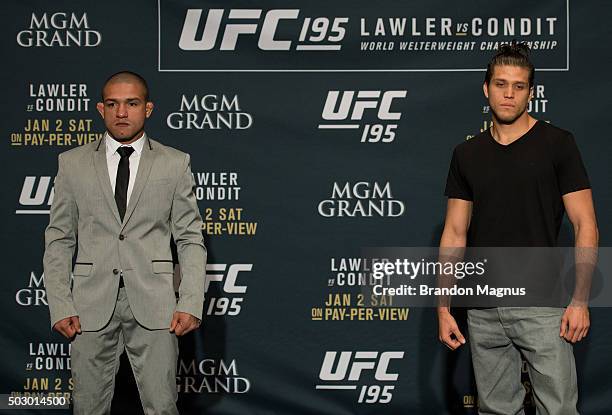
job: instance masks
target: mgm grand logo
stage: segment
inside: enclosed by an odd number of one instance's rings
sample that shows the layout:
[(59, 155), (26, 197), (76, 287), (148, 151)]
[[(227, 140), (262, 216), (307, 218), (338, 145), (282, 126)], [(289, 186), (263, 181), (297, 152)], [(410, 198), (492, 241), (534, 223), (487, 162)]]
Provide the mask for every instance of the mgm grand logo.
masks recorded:
[(173, 112), (168, 115), (166, 121), (169, 128), (176, 130), (241, 130), (250, 128), (253, 123), (253, 119), (252, 115), (242, 110), (238, 95), (231, 96), (210, 94), (202, 95), (195, 94), (190, 96), (183, 94), (181, 97), (180, 107), (179, 111)]
[(403, 201), (394, 199), (391, 190), (391, 185), (387, 181), (383, 186), (376, 182), (371, 183), (362, 181), (352, 184), (348, 182), (341, 184), (334, 182), (330, 199), (322, 200), (318, 205), (318, 213), (324, 217), (371, 217), (375, 216), (384, 217), (398, 217), (404, 214), (405, 210), (405, 205)]
[(32, 13), (30, 19), (30, 23), (27, 28), (18, 32), (16, 39), (19, 46), (27, 48), (34, 47), (95, 47), (101, 44), (102, 38), (101, 31), (91, 30), (87, 13), (80, 14), (71, 12), (57, 12), (53, 13), (43, 12), (42, 14)]

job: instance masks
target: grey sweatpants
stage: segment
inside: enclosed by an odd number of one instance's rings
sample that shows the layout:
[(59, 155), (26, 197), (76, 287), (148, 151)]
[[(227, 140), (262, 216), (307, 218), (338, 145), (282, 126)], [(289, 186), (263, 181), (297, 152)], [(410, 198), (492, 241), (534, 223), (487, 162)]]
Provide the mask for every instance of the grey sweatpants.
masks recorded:
[(546, 307), (502, 307), (487, 309), (473, 309), (468, 311), (468, 325), (470, 346), (478, 393), (479, 415), (500, 414), (506, 415), (523, 414), (523, 403), (526, 392), (521, 382), (522, 354), (527, 362), (528, 371), (532, 386), (538, 415), (573, 415), (578, 414), (576, 407), (578, 394), (575, 364), (572, 345), (559, 336), (561, 321), (565, 309)]

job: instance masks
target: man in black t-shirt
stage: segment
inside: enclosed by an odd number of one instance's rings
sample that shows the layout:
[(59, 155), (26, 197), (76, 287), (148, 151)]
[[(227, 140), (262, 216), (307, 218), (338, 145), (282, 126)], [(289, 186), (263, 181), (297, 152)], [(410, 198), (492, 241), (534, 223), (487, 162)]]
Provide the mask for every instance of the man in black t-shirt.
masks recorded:
[[(529, 59), (529, 50), (526, 45), (513, 43), (501, 47), (488, 66), (483, 89), (489, 103), (493, 120), (491, 128), (456, 147), (453, 153), (445, 191), (448, 201), (445, 223), (439, 248), (488, 247), (555, 247), (563, 216), (566, 211), (575, 231), (576, 248), (595, 249), (599, 240), (589, 181), (572, 133), (531, 117), (526, 110), (533, 93), (534, 68)], [(577, 384), (572, 344), (584, 338), (589, 330), (588, 286), (577, 286), (572, 301), (566, 308), (536, 307), (503, 307), (468, 310), (468, 330), (481, 414), (521, 414), (525, 391), (520, 381), (521, 354), (527, 362), (538, 413), (561, 414), (576, 414)], [(439, 339), (453, 351), (467, 342), (445, 302), (438, 307)]]

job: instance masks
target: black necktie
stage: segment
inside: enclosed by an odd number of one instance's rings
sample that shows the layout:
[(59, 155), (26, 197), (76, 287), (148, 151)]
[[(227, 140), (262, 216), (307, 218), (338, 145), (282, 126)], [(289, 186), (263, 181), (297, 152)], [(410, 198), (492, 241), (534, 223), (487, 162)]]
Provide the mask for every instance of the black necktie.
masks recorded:
[(123, 221), (127, 204), (127, 196), (130, 173), (129, 160), (130, 155), (134, 152), (134, 148), (128, 146), (121, 147), (117, 150), (121, 157), (118, 167), (116, 179), (115, 192), (115, 199), (121, 220)]

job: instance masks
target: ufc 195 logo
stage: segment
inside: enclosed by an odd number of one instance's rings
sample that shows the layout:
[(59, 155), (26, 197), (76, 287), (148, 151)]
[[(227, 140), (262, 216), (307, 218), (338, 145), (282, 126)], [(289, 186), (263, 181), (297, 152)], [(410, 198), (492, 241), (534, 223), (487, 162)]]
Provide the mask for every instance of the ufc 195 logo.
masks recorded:
[(342, 130), (346, 129), (357, 130), (361, 129), (361, 143), (389, 143), (394, 141), (398, 125), (397, 121), (401, 119), (402, 113), (393, 108), (397, 100), (404, 99), (407, 94), (407, 90), (396, 90), (384, 91), (378, 90), (344, 91), (333, 90), (328, 92), (322, 114), (323, 123), (318, 124), (318, 129), (327, 129)]
[[(267, 51), (314, 50), (341, 50), (340, 42), (344, 39), (348, 22), (348, 17), (308, 17), (300, 18), (300, 9), (274, 9), (266, 11), (259, 9), (211, 9), (207, 11), (206, 18), (202, 19), (203, 9), (187, 9), (178, 47), (183, 50), (209, 51), (215, 49), (226, 51), (236, 50), (239, 39), (254, 36), (257, 40), (257, 47), (261, 50)], [(292, 33), (290, 39), (279, 34), (278, 26), (283, 26), (283, 33)], [(203, 29), (200, 29), (202, 20), (204, 20)], [(201, 38), (197, 38), (198, 33), (202, 33)]]
[(204, 308), (207, 315), (213, 315), (217, 316), (224, 315), (233, 316), (238, 315), (241, 311), (245, 295), (247, 290), (247, 286), (244, 281), (246, 274), (252, 270), (253, 264), (212, 264), (207, 264), (206, 268), (205, 289), (205, 303)]
[(394, 360), (402, 360), (405, 352), (395, 351), (380, 352), (376, 351), (344, 351), (340, 352), (332, 351), (327, 351), (324, 358), (319, 375), (320, 384), (316, 384), (316, 389), (327, 390), (356, 390), (358, 393), (357, 402), (371, 404), (376, 403), (385, 404), (391, 402), (395, 385), (393, 384), (399, 376), (392, 367)]

